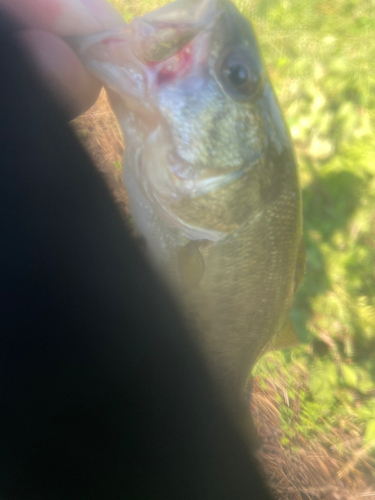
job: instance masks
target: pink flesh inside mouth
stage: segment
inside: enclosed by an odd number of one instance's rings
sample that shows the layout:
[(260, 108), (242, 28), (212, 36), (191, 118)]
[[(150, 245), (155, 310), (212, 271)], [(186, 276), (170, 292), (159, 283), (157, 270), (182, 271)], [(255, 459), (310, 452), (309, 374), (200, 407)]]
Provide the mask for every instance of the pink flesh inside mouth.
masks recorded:
[(163, 61), (146, 61), (145, 64), (150, 68), (155, 68), (158, 77), (156, 78), (157, 84), (161, 84), (174, 81), (176, 79), (180, 79), (187, 75), (192, 70), (194, 62), (193, 45), (193, 41), (181, 49), (174, 55)]
[(123, 38), (119, 37), (108, 37), (102, 41), (102, 44), (106, 46), (121, 45), (125, 43)]

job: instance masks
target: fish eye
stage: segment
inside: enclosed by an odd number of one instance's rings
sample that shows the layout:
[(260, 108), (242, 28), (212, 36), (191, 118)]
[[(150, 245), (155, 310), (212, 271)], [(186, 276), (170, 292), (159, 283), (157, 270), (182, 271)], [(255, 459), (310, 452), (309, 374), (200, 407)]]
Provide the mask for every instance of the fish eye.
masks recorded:
[(239, 48), (239, 49), (232, 51), (223, 58), (221, 64), (219, 72), (219, 78), (224, 90), (235, 97), (242, 98), (251, 98), (256, 94), (260, 86), (262, 78), (261, 71), (258, 63), (245, 48)]

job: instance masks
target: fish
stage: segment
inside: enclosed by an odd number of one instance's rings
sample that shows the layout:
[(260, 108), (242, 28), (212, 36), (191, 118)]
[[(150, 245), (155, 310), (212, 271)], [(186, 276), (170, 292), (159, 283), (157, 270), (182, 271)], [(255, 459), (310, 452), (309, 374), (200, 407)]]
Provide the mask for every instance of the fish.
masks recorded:
[(253, 365), (267, 350), (292, 346), (298, 341), (290, 317), (291, 307), (304, 271), (305, 254), (302, 233), (301, 193), (297, 165), (291, 138), (265, 66), (252, 25), (229, 0), (177, 0), (119, 28), (70, 40), (81, 60), (109, 89), (111, 102), (125, 139), (124, 179), (135, 228), (145, 241), (149, 260), (171, 289), (200, 345), (210, 369), (234, 411), (245, 404), (246, 389)]

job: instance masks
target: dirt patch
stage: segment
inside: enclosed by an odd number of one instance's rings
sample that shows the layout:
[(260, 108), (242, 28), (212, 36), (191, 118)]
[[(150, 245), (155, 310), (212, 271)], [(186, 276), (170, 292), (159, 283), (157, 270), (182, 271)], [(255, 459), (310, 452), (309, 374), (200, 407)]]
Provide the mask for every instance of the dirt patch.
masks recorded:
[(107, 183), (119, 208), (126, 218), (130, 217), (127, 195), (123, 181), (122, 169), (124, 150), (124, 145), (121, 131), (118, 125), (114, 115), (109, 105), (105, 91), (103, 89), (95, 105), (83, 115), (79, 117), (71, 123), (76, 134), (93, 160), (95, 164)]
[[(343, 440), (339, 450), (332, 442), (337, 430), (332, 429), (332, 435), (324, 435), (310, 443), (301, 436), (297, 436), (292, 446), (283, 447), (281, 443), (282, 431), (282, 423), (280, 413), (278, 408), (280, 399), (288, 396), (281, 383), (276, 385), (271, 379), (267, 380), (266, 387), (261, 388), (258, 379), (254, 379), (253, 386), (251, 408), (255, 423), (263, 444), (258, 453), (258, 458), (276, 497), (280, 500), (351, 500), (375, 498), (375, 491), (374, 460), (367, 454), (367, 450), (362, 445), (362, 438)], [(290, 401), (292, 411), (298, 412), (298, 408), (293, 408)]]

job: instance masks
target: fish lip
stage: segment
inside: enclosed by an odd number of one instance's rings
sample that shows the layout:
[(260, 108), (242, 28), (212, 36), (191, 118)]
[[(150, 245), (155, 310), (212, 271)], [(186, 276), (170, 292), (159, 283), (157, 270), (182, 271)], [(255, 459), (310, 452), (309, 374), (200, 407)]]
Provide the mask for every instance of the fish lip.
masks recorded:
[[(163, 80), (159, 81), (159, 73), (165, 67), (168, 71), (168, 64), (173, 64), (174, 56), (178, 57), (178, 52), (182, 52), (186, 48), (192, 51), (191, 60), (181, 71), (177, 71), (173, 79), (180, 80), (190, 74), (200, 74), (209, 57), (210, 35), (225, 9), (218, 6), (218, 0), (178, 0), (144, 16), (134, 18), (129, 24), (125, 23), (121, 26), (88, 35), (63, 38), (66, 42), (76, 53), (84, 65), (100, 78), (103, 65), (107, 65), (107, 72), (111, 69), (111, 77), (107, 82), (108, 86), (121, 95), (125, 94), (132, 98), (139, 100), (139, 105), (144, 106), (146, 100), (148, 109), (155, 106), (154, 98), (158, 88), (163, 84)], [(149, 29), (151, 35), (168, 26), (178, 29), (196, 31), (191, 40), (184, 45), (175, 53), (161, 60), (149, 61), (142, 56), (143, 49), (139, 42), (144, 38), (143, 31)], [(184, 21), (180, 21), (172, 15), (170, 19), (164, 14), (176, 12), (176, 5), (180, 2), (185, 5), (185, 14), (189, 18)], [(110, 45), (119, 46), (119, 61), (111, 61), (108, 52)], [(133, 67), (142, 81), (129, 74)], [(201, 8), (201, 12), (197, 16), (197, 8), (198, 4)], [(122, 57), (128, 64), (122, 65)], [(126, 69), (128, 73), (124, 74)]]

